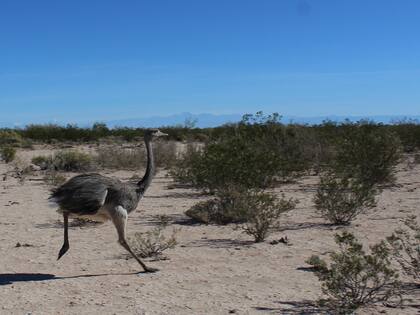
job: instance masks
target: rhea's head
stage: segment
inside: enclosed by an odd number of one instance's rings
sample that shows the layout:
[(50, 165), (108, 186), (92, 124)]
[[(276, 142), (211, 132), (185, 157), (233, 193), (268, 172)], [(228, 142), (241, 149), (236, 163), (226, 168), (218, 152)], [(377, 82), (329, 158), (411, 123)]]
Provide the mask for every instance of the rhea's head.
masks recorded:
[(145, 131), (144, 138), (146, 140), (151, 140), (158, 137), (164, 136), (168, 136), (168, 134), (162, 132), (158, 129), (148, 129)]

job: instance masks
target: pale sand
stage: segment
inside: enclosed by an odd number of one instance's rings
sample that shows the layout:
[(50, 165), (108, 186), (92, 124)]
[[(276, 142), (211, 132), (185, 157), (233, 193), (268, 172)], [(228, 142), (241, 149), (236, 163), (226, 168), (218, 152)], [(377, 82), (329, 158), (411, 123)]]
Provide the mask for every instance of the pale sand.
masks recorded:
[[(30, 176), (23, 185), (9, 175), (6, 181), (0, 181), (0, 314), (229, 314), (319, 314), (309, 304), (321, 296), (320, 284), (313, 273), (300, 269), (307, 266), (304, 262), (312, 253), (328, 257), (328, 252), (337, 248), (332, 237), (337, 231), (323, 224), (323, 220), (315, 215), (312, 199), (317, 177), (305, 177), (297, 183), (277, 189), (300, 201), (296, 209), (283, 217), (281, 230), (273, 232), (265, 243), (253, 244), (250, 237), (231, 226), (210, 226), (185, 224), (184, 211), (204, 197), (195, 191), (184, 189), (167, 189), (173, 181), (160, 171), (137, 210), (129, 217), (128, 234), (153, 228), (157, 214), (167, 214), (172, 220), (171, 228), (182, 228), (177, 237), (180, 244), (164, 253), (170, 259), (162, 261), (147, 261), (148, 266), (160, 268), (159, 272), (152, 274), (138, 273), (142, 268), (132, 259), (124, 260), (125, 250), (117, 244), (115, 229), (110, 222), (94, 227), (74, 227), (70, 229), (70, 250), (59, 262), (55, 259), (62, 244), (63, 230), (56, 222), (61, 218), (47, 203), (49, 189), (41, 180), (41, 175)], [(376, 210), (358, 218), (349, 229), (370, 246), (401, 225), (400, 220), (410, 214), (420, 214), (420, 165), (411, 170), (404, 164), (398, 168), (398, 186), (385, 190), (380, 197)], [(401, 309), (378, 307), (357, 312), (360, 314), (418, 314), (419, 310), (412, 307)], [(282, 244), (270, 245), (269, 241), (286, 235), (291, 242), (290, 246)], [(41, 150), (19, 152), (21, 159), (27, 160)], [(107, 173), (123, 179), (131, 178), (132, 172)], [(420, 304), (418, 289), (412, 296), (412, 304)], [(0, 175), (10, 170), (11, 166), (0, 163)], [(31, 246), (15, 247), (17, 242)]]

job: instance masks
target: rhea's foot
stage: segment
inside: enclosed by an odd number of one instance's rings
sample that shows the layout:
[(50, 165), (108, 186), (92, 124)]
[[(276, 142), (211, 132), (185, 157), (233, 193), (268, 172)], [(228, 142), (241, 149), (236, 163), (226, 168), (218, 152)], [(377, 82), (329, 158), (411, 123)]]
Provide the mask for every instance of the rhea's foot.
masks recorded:
[(147, 273), (154, 273), (158, 271), (159, 271), (159, 269), (150, 267), (148, 267), (144, 269), (144, 272)]

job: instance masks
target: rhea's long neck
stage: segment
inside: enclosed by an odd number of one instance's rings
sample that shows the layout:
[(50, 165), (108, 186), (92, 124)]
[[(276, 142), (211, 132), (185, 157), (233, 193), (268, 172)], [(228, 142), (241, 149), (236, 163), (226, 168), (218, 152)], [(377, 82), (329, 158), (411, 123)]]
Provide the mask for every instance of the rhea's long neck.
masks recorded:
[(143, 193), (146, 191), (150, 184), (153, 178), (155, 169), (154, 157), (153, 155), (152, 144), (150, 140), (146, 138), (145, 142), (147, 154), (147, 165), (145, 173), (143, 177), (137, 184), (139, 188), (139, 193)]

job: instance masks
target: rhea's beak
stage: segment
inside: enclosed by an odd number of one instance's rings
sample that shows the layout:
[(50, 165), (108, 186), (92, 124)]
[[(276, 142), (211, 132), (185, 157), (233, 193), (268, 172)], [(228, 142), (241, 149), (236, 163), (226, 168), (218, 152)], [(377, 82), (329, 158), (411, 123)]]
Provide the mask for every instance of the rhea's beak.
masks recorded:
[(156, 134), (155, 135), (159, 137), (162, 136), (168, 136), (168, 134), (164, 133), (159, 130), (158, 130)]

